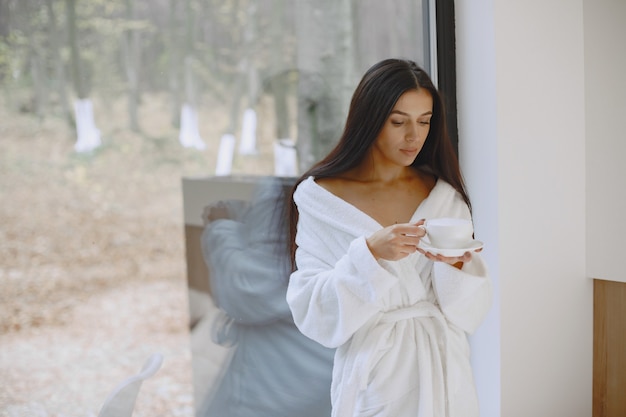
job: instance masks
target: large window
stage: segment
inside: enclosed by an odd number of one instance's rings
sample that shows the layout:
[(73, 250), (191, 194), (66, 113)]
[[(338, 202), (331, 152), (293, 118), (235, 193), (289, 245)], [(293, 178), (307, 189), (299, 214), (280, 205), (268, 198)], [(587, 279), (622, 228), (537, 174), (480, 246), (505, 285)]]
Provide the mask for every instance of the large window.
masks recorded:
[[(197, 29), (188, 33), (188, 43), (194, 45), (183, 50), (180, 62), (189, 62), (189, 68), (178, 68), (187, 91), (193, 93), (181, 96), (181, 101), (189, 106), (191, 124), (180, 126), (191, 147), (203, 140), (210, 150), (217, 175), (242, 174), (265, 174), (294, 175), (311, 165), (331, 148), (339, 136), (346, 113), (350, 96), (359, 78), (368, 67), (382, 58), (399, 56), (413, 59), (428, 69), (435, 69), (433, 32), (429, 23), (434, 17), (433, 2), (402, 0), (383, 2), (373, 0), (311, 1), (264, 0), (222, 4), (221, 7), (187, 15), (186, 26)], [(292, 145), (297, 148), (297, 164), (289, 150)], [(212, 109), (210, 131), (207, 126), (207, 109)]]
[[(219, 373), (202, 365), (191, 370), (190, 345), (195, 355), (202, 337), (189, 328), (189, 319), (207, 313), (206, 306), (187, 300), (187, 257), (193, 249), (201, 259), (200, 247), (185, 246), (181, 178), (253, 178), (297, 175), (328, 151), (340, 136), (352, 91), (366, 68), (386, 57), (408, 57), (424, 67), (444, 92), (452, 137), (456, 138), (454, 110), (454, 43), (451, 1), (411, 0), (0, 0), (0, 225), (0, 373), (7, 388), (0, 396), (0, 408), (10, 415), (94, 415), (111, 388), (124, 377), (136, 372), (150, 352), (161, 351), (166, 358), (152, 385), (145, 385), (137, 404), (137, 416), (174, 415), (191, 417)], [(207, 296), (190, 290), (191, 298)]]

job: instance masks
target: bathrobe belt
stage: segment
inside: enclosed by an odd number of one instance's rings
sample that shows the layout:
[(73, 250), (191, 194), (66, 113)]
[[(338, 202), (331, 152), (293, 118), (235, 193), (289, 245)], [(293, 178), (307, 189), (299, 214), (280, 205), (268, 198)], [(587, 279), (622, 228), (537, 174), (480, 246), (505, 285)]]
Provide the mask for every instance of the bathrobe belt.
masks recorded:
[[(437, 340), (439, 355), (441, 359), (443, 377), (447, 379), (447, 327), (445, 318), (439, 308), (429, 301), (421, 301), (413, 305), (381, 313), (372, 326), (367, 329), (363, 329), (354, 335), (346, 353), (341, 386), (337, 387), (338, 391), (337, 403), (333, 405), (333, 416), (353, 416), (358, 393), (366, 389), (369, 381), (370, 374), (375, 366), (374, 359), (381, 357), (378, 353), (388, 341), (396, 323), (400, 321), (412, 319), (427, 319), (428, 323), (423, 323), (422, 327), (426, 333), (437, 333), (429, 335), (432, 339)], [(435, 352), (428, 352), (428, 360), (419, 361), (420, 385), (420, 391), (429, 389), (430, 382), (421, 378), (425, 376), (432, 378), (433, 373), (431, 356)], [(440, 399), (445, 402), (445, 381), (441, 381), (444, 390)], [(443, 404), (445, 414), (447, 416), (447, 404)], [(417, 351), (416, 355), (422, 355), (426, 353)], [(432, 408), (424, 403), (425, 408)], [(433, 415), (431, 412), (425, 415)]]

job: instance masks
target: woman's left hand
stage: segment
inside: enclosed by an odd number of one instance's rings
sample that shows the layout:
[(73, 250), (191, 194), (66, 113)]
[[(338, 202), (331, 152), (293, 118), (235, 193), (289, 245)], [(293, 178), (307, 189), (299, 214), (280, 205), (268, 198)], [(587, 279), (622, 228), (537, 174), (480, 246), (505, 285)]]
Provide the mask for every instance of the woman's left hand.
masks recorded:
[[(424, 249), (418, 248), (417, 250), (421, 253), (425, 255), (429, 259), (438, 262), (443, 262), (454, 266), (458, 268), (462, 267), (463, 263), (471, 261), (472, 257), (472, 252), (468, 251), (461, 256), (455, 257), (447, 257), (440, 254), (434, 254), (430, 252), (425, 251)], [(476, 252), (481, 252), (482, 248), (475, 251)]]

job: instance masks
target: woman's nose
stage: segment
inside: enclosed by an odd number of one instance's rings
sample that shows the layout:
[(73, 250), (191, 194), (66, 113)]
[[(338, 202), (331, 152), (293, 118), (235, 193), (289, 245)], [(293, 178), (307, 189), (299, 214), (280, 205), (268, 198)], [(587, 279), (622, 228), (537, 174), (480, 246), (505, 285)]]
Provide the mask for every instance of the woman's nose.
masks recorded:
[(406, 135), (405, 139), (410, 142), (415, 141), (419, 139), (419, 130), (416, 125), (412, 124), (410, 124), (406, 133)]

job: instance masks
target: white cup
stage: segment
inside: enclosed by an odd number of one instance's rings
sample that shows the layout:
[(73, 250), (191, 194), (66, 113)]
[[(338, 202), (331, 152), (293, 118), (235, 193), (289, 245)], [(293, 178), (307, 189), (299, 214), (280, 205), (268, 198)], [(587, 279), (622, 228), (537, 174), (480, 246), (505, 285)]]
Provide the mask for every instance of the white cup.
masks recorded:
[(422, 227), (425, 229), (430, 245), (435, 248), (446, 249), (458, 249), (467, 247), (472, 242), (473, 228), (472, 221), (458, 218), (438, 218), (426, 220)]

